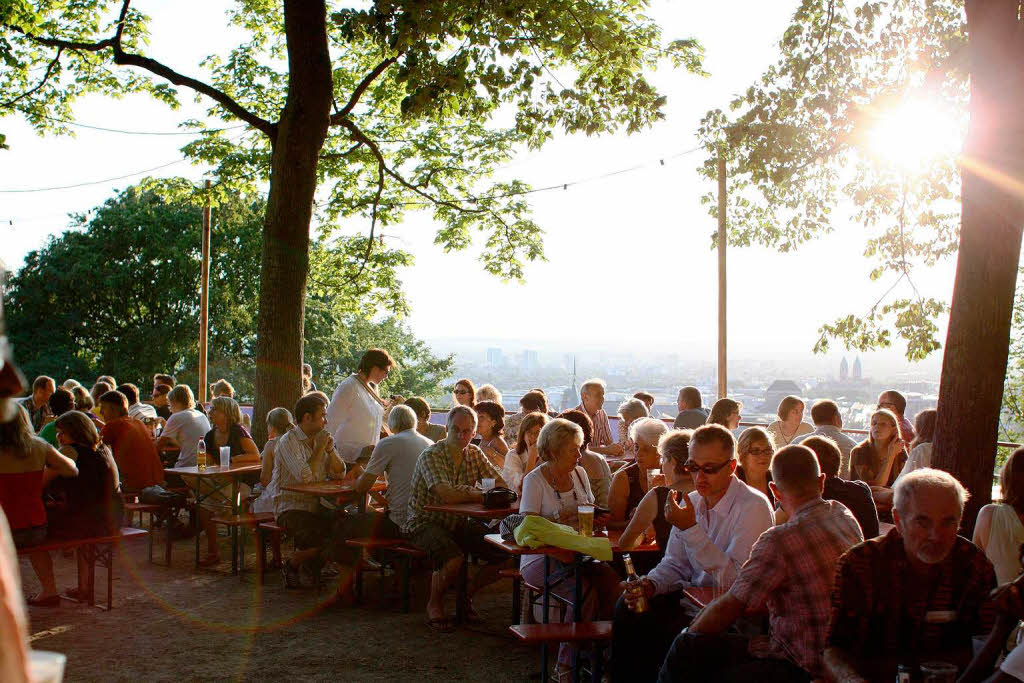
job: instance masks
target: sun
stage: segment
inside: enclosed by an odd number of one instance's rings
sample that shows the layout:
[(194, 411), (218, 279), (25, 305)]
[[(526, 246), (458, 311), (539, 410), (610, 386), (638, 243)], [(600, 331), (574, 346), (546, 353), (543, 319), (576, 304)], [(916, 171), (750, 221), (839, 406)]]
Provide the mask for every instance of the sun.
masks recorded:
[(867, 132), (866, 140), (869, 153), (879, 160), (904, 172), (913, 171), (941, 159), (957, 155), (962, 147), (963, 133), (951, 111), (945, 104), (928, 99), (907, 99), (874, 113), (873, 121)]

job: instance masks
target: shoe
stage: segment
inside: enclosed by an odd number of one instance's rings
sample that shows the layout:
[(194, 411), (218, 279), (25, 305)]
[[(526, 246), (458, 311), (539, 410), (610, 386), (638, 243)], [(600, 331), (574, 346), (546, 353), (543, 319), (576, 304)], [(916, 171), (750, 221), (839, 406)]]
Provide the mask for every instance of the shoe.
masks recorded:
[(426, 623), (428, 627), (437, 632), (442, 633), (451, 633), (456, 630), (455, 626), (448, 617), (442, 617), (440, 618), (428, 619)]
[(283, 561), (281, 568), (282, 575), (284, 580), (285, 588), (292, 589), (296, 589), (301, 588), (300, 570), (292, 565), (288, 561)]
[(40, 607), (59, 607), (61, 599), (59, 594), (46, 597), (42, 597), (35, 596), (30, 598), (26, 601), (28, 605)]

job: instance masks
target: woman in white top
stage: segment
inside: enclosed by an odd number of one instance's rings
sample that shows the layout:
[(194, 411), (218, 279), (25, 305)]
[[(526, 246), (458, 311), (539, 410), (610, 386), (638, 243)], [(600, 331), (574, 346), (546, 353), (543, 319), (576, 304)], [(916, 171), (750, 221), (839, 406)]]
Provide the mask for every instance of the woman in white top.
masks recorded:
[(1024, 459), (1024, 448), (1018, 448), (1010, 455), (1001, 472), (1000, 483), (1002, 502), (984, 506), (979, 512), (972, 541), (982, 550), (994, 566), (999, 584), (1014, 580), (1021, 574), (1020, 547), (1024, 540)]
[(910, 453), (907, 461), (897, 479), (917, 469), (931, 467), (932, 442), (936, 425), (937, 413), (935, 409), (926, 409), (917, 414), (914, 425), (916, 437), (910, 445)]
[(266, 419), (267, 423), (269, 438), (264, 447), (262, 454), (262, 467), (260, 477), (260, 483), (262, 490), (259, 496), (251, 505), (251, 511), (255, 513), (274, 512), (274, 497), (278, 492), (277, 484), (273, 477), (275, 463), (274, 450), (277, 440), (294, 427), (292, 415), (286, 408), (278, 407), (269, 412)]
[[(554, 418), (541, 429), (538, 441), (538, 452), (542, 463), (524, 478), (520, 510), (522, 514), (538, 515), (562, 524), (577, 527), (579, 505), (593, 505), (594, 501), (586, 473), (579, 464), (583, 433), (579, 426), (565, 419)], [(604, 620), (611, 619), (616, 601), (620, 593), (618, 575), (605, 563), (591, 562), (581, 566), (576, 574), (570, 573), (568, 578), (551, 589), (557, 594), (567, 599), (573, 599), (576, 578), (581, 574), (584, 582), (583, 593), (586, 597), (579, 615), (581, 621)], [(521, 561), (520, 571), (525, 582), (532, 585), (542, 585), (545, 578), (543, 555), (524, 555)], [(572, 664), (572, 648), (563, 642), (559, 655), (559, 670), (564, 671)], [(575, 559), (572, 552), (552, 556), (552, 572), (557, 571)], [(601, 515), (595, 518), (595, 526), (605, 523), (608, 515)], [(566, 621), (576, 621), (571, 614), (566, 614)]]
[(335, 391), (326, 411), (328, 428), (333, 435), (337, 453), (346, 463), (355, 463), (366, 450), (366, 458), (379, 440), (387, 403), (379, 396), (377, 388), (380, 382), (386, 379), (395, 362), (386, 350), (370, 349), (364, 353), (357, 367), (357, 372), (341, 382)]
[(212, 427), (207, 416), (195, 409), (195, 400), (189, 385), (177, 384), (167, 395), (168, 403), (171, 413), (157, 442), (157, 448), (161, 449), (167, 446), (177, 446), (180, 452), (174, 467), (190, 467), (196, 465), (196, 453), (199, 440), (203, 439)]
[(803, 421), (805, 406), (803, 400), (798, 397), (790, 395), (782, 399), (778, 407), (777, 412), (779, 419), (769, 425), (767, 431), (771, 436), (776, 449), (789, 445), (798, 436), (811, 433), (814, 429), (808, 424)]
[(524, 477), (532, 471), (540, 463), (537, 444), (541, 429), (550, 419), (545, 413), (533, 412), (526, 415), (521, 422), (515, 451), (510, 451), (506, 456), (502, 476), (508, 487), (521, 495)]

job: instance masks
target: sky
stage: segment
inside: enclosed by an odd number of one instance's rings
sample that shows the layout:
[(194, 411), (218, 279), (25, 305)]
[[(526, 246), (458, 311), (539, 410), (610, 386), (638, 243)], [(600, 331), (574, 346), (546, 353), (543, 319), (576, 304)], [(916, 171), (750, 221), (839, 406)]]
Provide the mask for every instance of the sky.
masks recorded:
[[(587, 179), (644, 163), (640, 170), (530, 197), (535, 219), (545, 230), (546, 262), (528, 265), (524, 283), (504, 283), (482, 271), (478, 248), (447, 255), (432, 243), (437, 227), (426, 213), (410, 214), (402, 224), (385, 228), (390, 244), (415, 253), (415, 264), (401, 273), (413, 313), (408, 320), (415, 334), (438, 345), (549, 349), (604, 349), (678, 353), (683, 357), (713, 357), (717, 332), (717, 258), (709, 238), (717, 227), (700, 202), (700, 196), (713, 189), (697, 175), (701, 152), (675, 156), (696, 146), (697, 123), (710, 108), (722, 107), (751, 84), (777, 58), (777, 43), (798, 3), (774, 0), (762, 3), (654, 2), (650, 12), (662, 27), (665, 40), (694, 36), (705, 46), (707, 79), (666, 67), (653, 74), (653, 82), (667, 98), (666, 120), (637, 135), (559, 137), (539, 151), (521, 153), (502, 173), (538, 187)], [(841, 209), (835, 232), (786, 255), (765, 248), (732, 248), (728, 254), (729, 349), (736, 357), (810, 355), (820, 324), (849, 313), (864, 315), (892, 282), (868, 280), (871, 263), (863, 257), (866, 229), (847, 221)], [(75, 137), (40, 138), (13, 116), (0, 121), (11, 151), (0, 153), (0, 190), (42, 188), (124, 176), (175, 161), (188, 137), (123, 135), (78, 129)], [(67, 227), (67, 213), (86, 211), (143, 176), (134, 176), (70, 190), (22, 193), (0, 192), (0, 257), (15, 270), (27, 253)], [(226, 52), (238, 37), (224, 31), (222, 2), (140, 0), (135, 4), (152, 17), (149, 54), (183, 72), (200, 75), (199, 60), (212, 51)], [(73, 111), (78, 122), (128, 130), (174, 131), (179, 121), (202, 112), (184, 90), (178, 112), (142, 96), (115, 100), (92, 97), (81, 100)], [(949, 299), (952, 291), (953, 260), (914, 274), (921, 295)], [(203, 169), (179, 162), (149, 175), (201, 178)], [(878, 355), (896, 363), (904, 350), (899, 346)], [(367, 231), (367, 220), (345, 224), (344, 231)], [(937, 370), (941, 357), (935, 353), (922, 367)]]

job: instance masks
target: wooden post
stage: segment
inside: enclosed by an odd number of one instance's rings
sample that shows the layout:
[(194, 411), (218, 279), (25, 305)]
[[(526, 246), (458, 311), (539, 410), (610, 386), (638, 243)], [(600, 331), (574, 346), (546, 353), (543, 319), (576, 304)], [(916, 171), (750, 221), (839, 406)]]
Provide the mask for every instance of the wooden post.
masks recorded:
[(726, 281), (726, 245), (727, 241), (726, 222), (726, 164), (724, 152), (720, 150), (718, 160), (718, 231), (717, 242), (718, 264), (718, 347), (717, 362), (718, 398), (724, 398), (727, 394), (727, 364), (726, 337), (727, 322)]
[(199, 378), (198, 395), (200, 403), (205, 403), (207, 399), (207, 386), (208, 312), (210, 256), (211, 224), (210, 190), (211, 182), (206, 179), (205, 184), (206, 194), (202, 217), (202, 242), (200, 324), (199, 345)]

